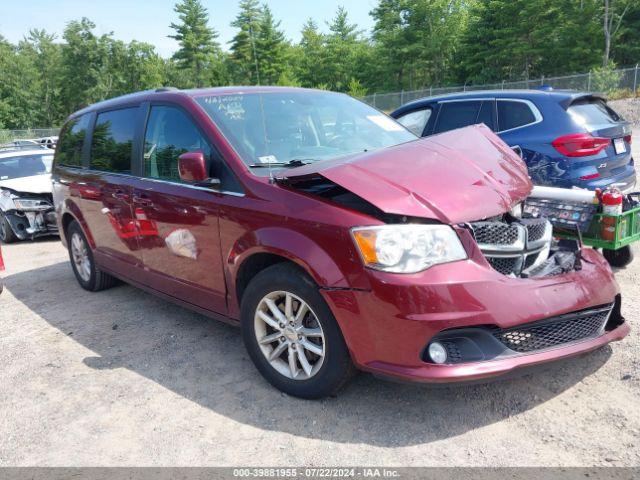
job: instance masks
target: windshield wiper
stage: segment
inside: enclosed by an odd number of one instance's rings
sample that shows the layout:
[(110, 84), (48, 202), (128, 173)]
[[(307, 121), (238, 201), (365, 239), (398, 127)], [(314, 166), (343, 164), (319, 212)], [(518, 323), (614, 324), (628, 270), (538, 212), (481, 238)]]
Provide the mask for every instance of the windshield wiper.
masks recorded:
[(253, 164), (249, 165), (250, 168), (259, 168), (280, 167), (297, 167), (309, 164), (313, 162), (313, 159), (293, 159), (287, 162), (276, 162)]

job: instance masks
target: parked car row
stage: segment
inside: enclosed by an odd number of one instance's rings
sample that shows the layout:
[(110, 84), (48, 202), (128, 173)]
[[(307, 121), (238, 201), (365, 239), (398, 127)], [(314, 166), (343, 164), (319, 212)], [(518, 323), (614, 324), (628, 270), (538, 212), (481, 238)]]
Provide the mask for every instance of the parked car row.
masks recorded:
[[(484, 379), (592, 350), (629, 334), (622, 313), (620, 291), (608, 264), (595, 249), (583, 249), (577, 240), (554, 240), (548, 220), (522, 210), (533, 185), (529, 176), (551, 184), (594, 186), (599, 181), (631, 182), (628, 128), (600, 97), (542, 93), (526, 98), (469, 96), (416, 103), (394, 113), (409, 130), (369, 106), (341, 94), (292, 88), (244, 87), (182, 91), (159, 89), (101, 102), (71, 115), (61, 133), (53, 167), (53, 197), (58, 228), (79, 284), (90, 292), (105, 289), (120, 279), (209, 316), (241, 326), (244, 343), (257, 369), (271, 384), (292, 395), (311, 399), (335, 393), (356, 370), (417, 382), (453, 382)], [(510, 148), (516, 140), (530, 169)]]

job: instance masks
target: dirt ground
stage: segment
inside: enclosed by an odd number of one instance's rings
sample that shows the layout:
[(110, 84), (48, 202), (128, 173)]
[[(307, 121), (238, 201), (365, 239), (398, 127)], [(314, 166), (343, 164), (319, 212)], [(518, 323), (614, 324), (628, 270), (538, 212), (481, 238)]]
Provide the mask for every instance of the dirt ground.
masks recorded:
[(335, 398), (308, 402), (285, 396), (268, 385), (251, 364), (236, 328), (220, 324), (125, 285), (99, 293), (84, 292), (75, 282), (66, 252), (57, 239), (3, 246), (5, 290), (0, 299), (0, 466), (369, 466), (555, 466), (640, 466), (640, 248), (635, 250), (636, 262), (615, 274), (623, 292), (623, 311), (633, 331), (625, 340), (522, 378), (490, 384), (452, 388), (434, 388), (390, 383), (362, 374)]

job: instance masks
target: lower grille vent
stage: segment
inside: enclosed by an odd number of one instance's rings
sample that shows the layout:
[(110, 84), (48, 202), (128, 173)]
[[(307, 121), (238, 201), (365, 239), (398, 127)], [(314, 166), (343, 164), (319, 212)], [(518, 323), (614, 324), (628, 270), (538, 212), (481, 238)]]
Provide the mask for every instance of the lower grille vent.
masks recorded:
[(550, 320), (520, 326), (516, 328), (500, 330), (493, 332), (494, 337), (508, 348), (520, 353), (528, 353), (596, 336), (602, 329), (613, 306), (612, 304), (599, 309), (586, 311), (558, 317)]

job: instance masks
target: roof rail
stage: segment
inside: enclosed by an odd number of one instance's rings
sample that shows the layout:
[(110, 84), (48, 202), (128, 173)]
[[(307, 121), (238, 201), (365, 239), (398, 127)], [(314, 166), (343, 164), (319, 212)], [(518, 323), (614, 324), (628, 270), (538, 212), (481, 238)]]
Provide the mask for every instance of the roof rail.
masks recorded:
[(165, 92), (177, 91), (179, 90), (175, 87), (167, 86), (162, 86), (164, 87), (157, 88), (155, 91), (156, 93)]

